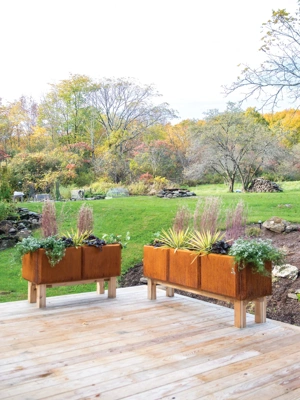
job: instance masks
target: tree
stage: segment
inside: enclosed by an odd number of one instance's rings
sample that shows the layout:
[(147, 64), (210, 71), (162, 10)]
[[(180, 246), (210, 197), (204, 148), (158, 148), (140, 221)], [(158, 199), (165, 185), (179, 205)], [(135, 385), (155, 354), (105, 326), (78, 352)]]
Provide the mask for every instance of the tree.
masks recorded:
[(57, 138), (61, 142), (65, 144), (80, 142), (86, 139), (86, 135), (88, 131), (88, 127), (90, 122), (90, 111), (87, 105), (86, 99), (91, 83), (91, 79), (83, 75), (71, 75), (69, 79), (60, 81), (58, 84), (51, 84), (51, 90), (44, 98), (40, 106), (39, 113), (39, 118), (40, 124), (51, 132), (54, 142)]
[(233, 191), (236, 178), (239, 177), (242, 183), (243, 192), (247, 190), (253, 178), (268, 160), (279, 156), (283, 150), (280, 146), (275, 135), (272, 135), (265, 120), (261, 119), (255, 110), (250, 109), (245, 112), (238, 108), (233, 103), (229, 103), (226, 112), (220, 113), (216, 110), (212, 110), (207, 114), (206, 123), (195, 130), (190, 151), (190, 163), (185, 172), (187, 177), (195, 179), (201, 177), (208, 168), (222, 176), (228, 187), (230, 192)]
[[(120, 160), (117, 164), (113, 163), (117, 169), (111, 173), (117, 182), (121, 180), (124, 173), (124, 165), (127, 164), (128, 156), (137, 144), (137, 140), (143, 135), (152, 127), (159, 124), (163, 124), (172, 118), (176, 117), (175, 112), (169, 108), (167, 103), (155, 104), (154, 99), (160, 95), (151, 84), (142, 86), (137, 84), (132, 80), (120, 79), (105, 79), (95, 84), (93, 88), (89, 91), (88, 99), (88, 103), (93, 112), (94, 117), (103, 129), (103, 141), (106, 148), (113, 158)], [(122, 170), (118, 170), (120, 165), (122, 165)]]
[(284, 145), (290, 148), (300, 143), (300, 111), (295, 109), (288, 109), (290, 110), (285, 110), (271, 114), (264, 114), (264, 117), (268, 122), (271, 129), (276, 132), (280, 132), (283, 136), (282, 141)]
[(244, 64), (241, 76), (230, 86), (225, 88), (225, 92), (228, 94), (241, 89), (246, 91), (243, 94), (245, 100), (253, 96), (262, 100), (262, 107), (270, 108), (274, 110), (282, 100), (288, 100), (292, 103), (298, 103), (300, 95), (300, 28), (299, 24), (300, 20), (300, 1), (298, 0), (298, 9), (295, 16), (290, 15), (284, 8), (277, 11), (273, 11), (271, 19), (266, 23), (263, 24), (264, 36), (261, 38), (263, 43), (260, 49), (265, 55), (265, 60), (261, 65), (256, 68)]

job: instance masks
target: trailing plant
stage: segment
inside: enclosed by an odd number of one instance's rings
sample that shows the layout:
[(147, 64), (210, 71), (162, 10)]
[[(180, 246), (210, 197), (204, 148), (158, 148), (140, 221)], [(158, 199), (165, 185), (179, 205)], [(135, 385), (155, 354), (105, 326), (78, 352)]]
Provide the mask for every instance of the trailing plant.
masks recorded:
[(213, 246), (217, 241), (221, 240), (224, 235), (219, 231), (212, 233), (210, 231), (206, 231), (202, 232), (196, 230), (191, 236), (189, 240), (189, 249), (195, 251), (200, 255), (202, 255), (209, 254), (211, 251)]
[(270, 261), (276, 265), (282, 265), (285, 260), (285, 255), (283, 251), (279, 249), (272, 245), (272, 241), (268, 239), (265, 240), (261, 239), (242, 239), (240, 238), (235, 241), (231, 247), (229, 253), (234, 258), (234, 262), (238, 264), (239, 271), (243, 269), (248, 265), (246, 264), (251, 264), (253, 271), (265, 275), (269, 274), (265, 269), (265, 262)]
[(177, 249), (187, 249), (189, 245), (190, 234), (189, 227), (185, 230), (180, 230), (176, 231), (174, 228), (170, 228), (166, 231), (163, 229), (158, 238), (158, 241), (163, 244), (164, 247), (174, 248), (176, 253)]
[(45, 252), (51, 266), (53, 267), (63, 258), (65, 254), (65, 250), (66, 246), (62, 240), (55, 236), (50, 236), (46, 238), (36, 238), (29, 236), (31, 237), (25, 238), (20, 242), (15, 245), (16, 253), (16, 257), (21, 258), (26, 254), (35, 251), (39, 249), (45, 249)]
[(41, 219), (41, 228), (42, 236), (45, 238), (57, 235), (58, 231), (57, 221), (56, 216), (56, 210), (54, 202), (46, 199), (43, 205)]

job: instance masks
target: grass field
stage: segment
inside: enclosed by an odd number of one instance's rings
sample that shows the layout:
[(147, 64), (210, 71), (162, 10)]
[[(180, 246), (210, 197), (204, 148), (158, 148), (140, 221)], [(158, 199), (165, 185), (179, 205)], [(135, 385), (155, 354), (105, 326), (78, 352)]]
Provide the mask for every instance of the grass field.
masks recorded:
[[(94, 233), (100, 237), (104, 233), (111, 233), (120, 234), (125, 238), (126, 231), (130, 232), (131, 239), (126, 249), (122, 250), (122, 273), (136, 263), (142, 261), (143, 245), (149, 243), (154, 233), (172, 225), (174, 217), (179, 206), (186, 205), (193, 212), (199, 199), (203, 200), (208, 196), (216, 196), (222, 198), (222, 209), (224, 213), (226, 209), (234, 206), (238, 201), (243, 200), (248, 208), (248, 223), (263, 221), (273, 216), (278, 216), (293, 222), (300, 222), (300, 182), (286, 182), (281, 185), (285, 192), (280, 193), (228, 193), (225, 185), (205, 185), (191, 188), (198, 196), (186, 199), (162, 199), (155, 197), (134, 197), (94, 201), (87, 203), (94, 208)], [(27, 298), (27, 282), (21, 278), (21, 261), (14, 261), (14, 248), (0, 252), (0, 302), (19, 300)], [(61, 234), (72, 229), (76, 229), (77, 214), (82, 202), (57, 202), (56, 205)], [(95, 285), (79, 285), (46, 290), (48, 295), (52, 295), (95, 290)], [(41, 212), (42, 203), (25, 203), (21, 205), (33, 211)]]

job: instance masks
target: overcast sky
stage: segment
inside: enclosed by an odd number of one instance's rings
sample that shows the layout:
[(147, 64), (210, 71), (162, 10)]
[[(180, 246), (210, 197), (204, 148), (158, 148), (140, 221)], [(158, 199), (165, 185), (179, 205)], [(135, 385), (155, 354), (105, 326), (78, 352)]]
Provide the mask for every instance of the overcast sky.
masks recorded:
[[(181, 119), (202, 118), (205, 111), (212, 108), (224, 109), (227, 102), (240, 100), (237, 96), (224, 97), (221, 86), (232, 83), (240, 73), (239, 63), (248, 63), (255, 67), (262, 60), (260, 51), (261, 25), (271, 17), (272, 9), (284, 8), (293, 14), (297, 6), (296, 0), (203, 0), (0, 0), (1, 12), (0, 35), (1, 39), (0, 96), (7, 101), (12, 101), (23, 95), (32, 96), (37, 100), (50, 89), (48, 83), (56, 83), (72, 74), (83, 74), (95, 79), (115, 77), (132, 77), (142, 84), (154, 84), (157, 90), (163, 95), (162, 100), (168, 102), (172, 108), (177, 109)], [(249, 105), (257, 105), (254, 100)]]

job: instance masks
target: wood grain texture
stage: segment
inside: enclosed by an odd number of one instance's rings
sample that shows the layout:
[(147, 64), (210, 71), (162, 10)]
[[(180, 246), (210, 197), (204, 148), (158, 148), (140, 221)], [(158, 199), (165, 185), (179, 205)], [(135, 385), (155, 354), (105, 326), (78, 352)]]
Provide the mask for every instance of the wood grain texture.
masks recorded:
[(47, 298), (47, 309), (40, 309), (26, 300), (0, 304), (0, 399), (125, 399), (211, 399), (300, 399), (300, 349), (299, 351), (300, 328), (267, 319), (266, 324), (255, 324), (254, 315), (246, 314), (247, 328), (239, 330), (232, 326), (233, 310), (176, 294), (174, 298), (166, 296), (166, 292), (157, 288), (157, 301), (148, 301), (146, 285), (129, 288), (117, 289), (117, 297), (107, 299), (105, 295), (90, 292)]

